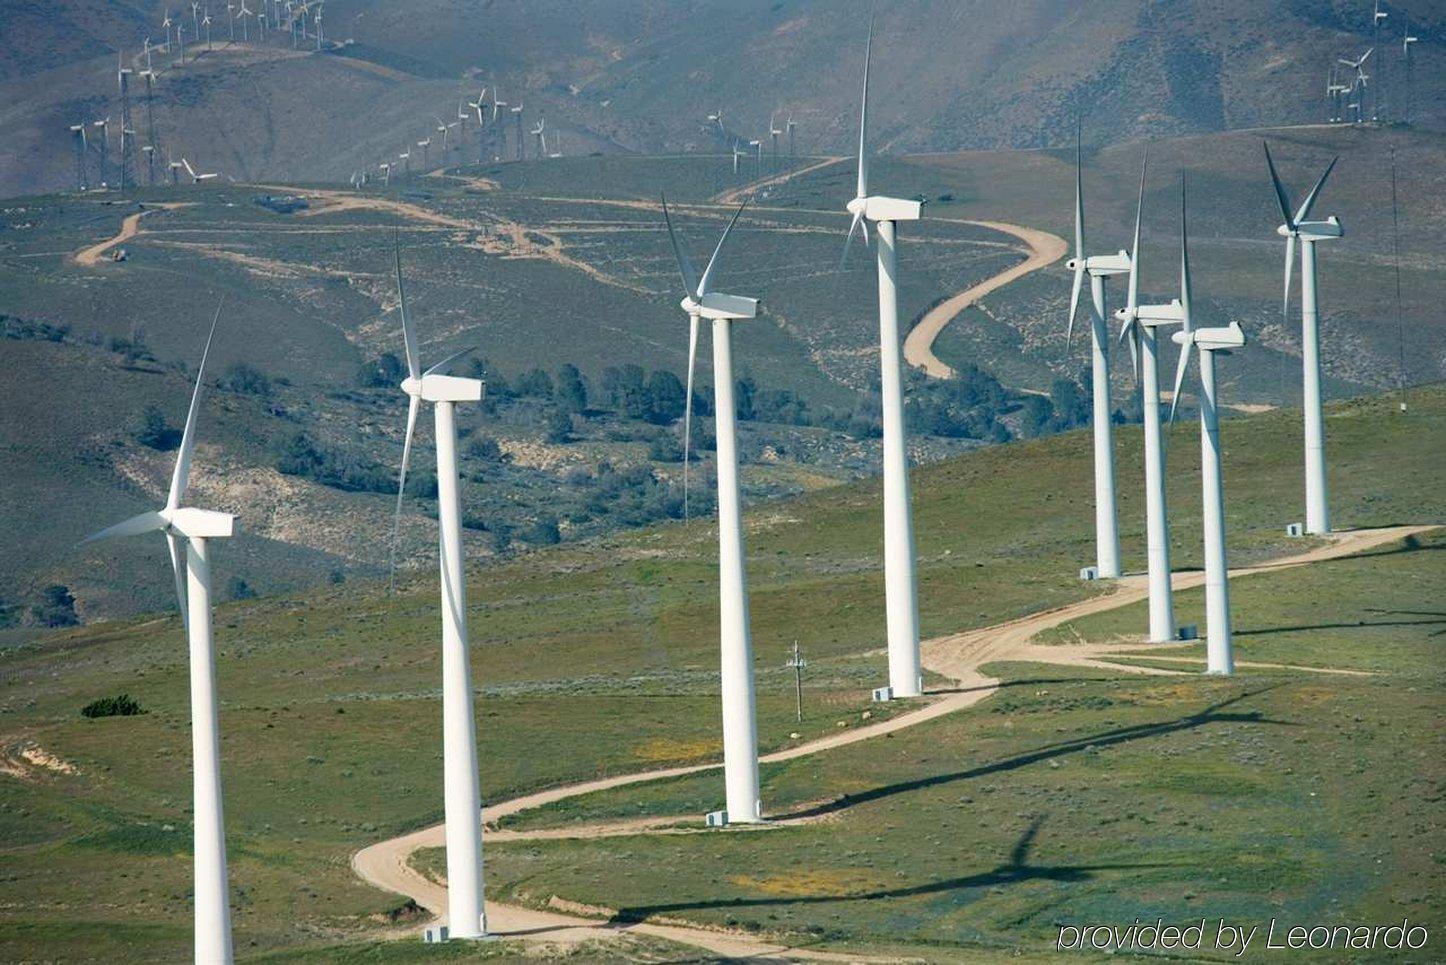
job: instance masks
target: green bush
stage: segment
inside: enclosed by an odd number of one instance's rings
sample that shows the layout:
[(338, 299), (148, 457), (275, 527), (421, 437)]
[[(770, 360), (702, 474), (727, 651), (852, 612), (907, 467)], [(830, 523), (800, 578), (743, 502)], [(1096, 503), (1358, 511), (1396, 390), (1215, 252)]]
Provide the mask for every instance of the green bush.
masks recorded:
[(133, 716), (145, 713), (138, 702), (125, 693), (116, 696), (100, 698), (88, 704), (81, 709), (82, 716), (93, 719), (120, 716)]

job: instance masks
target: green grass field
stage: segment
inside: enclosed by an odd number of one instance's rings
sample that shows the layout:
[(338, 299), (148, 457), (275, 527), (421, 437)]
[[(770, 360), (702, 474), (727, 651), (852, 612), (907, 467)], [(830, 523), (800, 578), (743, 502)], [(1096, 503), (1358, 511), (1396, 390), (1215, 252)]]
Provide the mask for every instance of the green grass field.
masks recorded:
[[(770, 808), (980, 767), (1034, 753), (1040, 740), (1072, 742), (1124, 728), (1167, 728), (1099, 758), (1081, 749), (1059, 763), (1078, 770), (1099, 759), (1123, 785), (1065, 786), (1046, 763), (899, 793), (804, 830), (669, 842), (654, 856), (674, 875), (667, 849), (704, 847), (665, 899), (645, 871), (602, 875), (608, 848), (658, 849), (656, 841), (498, 849), (488, 878), (499, 894), (558, 894), (636, 910), (683, 902), (677, 914), (868, 944), (875, 928), (932, 942), (1037, 942), (1050, 913), (1028, 914), (1013, 896), (1026, 891), (1048, 908), (1058, 878), (1085, 885), (1072, 914), (1125, 910), (1133, 894), (1183, 910), (1181, 869), (1094, 869), (1094, 865), (1215, 860), (1219, 856), (1176, 827), (1229, 827), (1240, 818), (1220, 802), (1260, 793), (1262, 865), (1189, 886), (1205, 897), (1269, 877), (1289, 882), (1301, 910), (1317, 907), (1310, 880), (1333, 855), (1354, 871), (1331, 878), (1344, 903), (1378, 902), (1364, 847), (1392, 861), (1405, 839), (1343, 844), (1330, 835), (1357, 812), (1341, 804), (1310, 851), (1291, 859), (1272, 831), (1299, 814), (1279, 803), (1278, 768), (1264, 778), (1236, 760), (1244, 752), (1278, 764), (1285, 753), (1254, 738), (1273, 727), (1248, 716), (1303, 722), (1287, 698), (1304, 684), (1255, 693), (1256, 673), (1231, 682), (1074, 681), (1014, 687), (971, 712), (881, 743), (768, 770)], [(247, 957), (372, 940), (401, 900), (360, 885), (347, 865), (357, 847), (441, 818), (439, 668), (434, 578), (421, 574), (390, 600), (374, 585), (353, 583), (304, 596), (224, 604), (216, 613), (223, 756), (238, 950)], [(134, 962), (183, 956), (189, 940), (189, 767), (186, 665), (178, 620), (172, 617), (114, 622), (41, 636), (0, 652), (0, 736), (8, 772), (0, 776), (0, 959), (82, 956)], [(598, 775), (713, 758), (717, 751), (715, 539), (708, 524), (696, 521), (566, 546), (471, 573), (470, 598), (484, 797), (491, 799)], [(824, 732), (867, 709), (867, 689), (882, 677), (883, 624), (877, 483), (862, 483), (758, 507), (747, 518), (761, 738), (767, 748)], [(992, 448), (915, 472), (923, 630), (930, 635), (996, 622), (1098, 591), (1073, 577), (1091, 555), (1087, 434)], [(1390, 398), (1333, 407), (1328, 423), (1337, 522), (1343, 526), (1446, 519), (1437, 473), (1446, 435), (1446, 389), (1416, 390), (1404, 417)], [(1229, 420), (1223, 428), (1232, 560), (1242, 562), (1298, 548), (1281, 533), (1299, 506), (1299, 414), (1282, 412)], [(1195, 428), (1181, 425), (1170, 448), (1176, 565), (1199, 565)], [(1351, 802), (1389, 799), (1391, 775), (1425, 766), (1397, 746), (1380, 766), (1359, 769), (1326, 740), (1317, 772), (1347, 779)], [(803, 896), (925, 889), (858, 910), (824, 900), (788, 904), (801, 885), (773, 881), (774, 848), (817, 856), (821, 878)], [(1396, 688), (1395, 680), (1309, 679), (1325, 700), (1363, 709), (1370, 728), (1332, 712), (1325, 729), (1381, 735), (1379, 687)], [(1123, 430), (1119, 448), (1126, 566), (1143, 565), (1137, 431)], [(1160, 782), (1189, 782), (1189, 752), (1201, 738), (1214, 742), (1208, 760), (1242, 789), (1155, 804)], [(1003, 896), (987, 876), (1043, 812), (1033, 861), (1054, 870)], [(1133, 810), (1154, 822), (1147, 837), (1166, 851), (1143, 859), (1117, 840), (1086, 848), (1079, 834)], [(791, 677), (781, 666), (795, 636), (811, 661), (805, 727), (792, 723)], [(78, 708), (100, 696), (127, 692), (150, 712), (140, 717), (83, 720)], [(1420, 681), (1388, 693), (1423, 730), (1440, 696)], [(932, 856), (918, 867), (870, 849), (891, 837), (887, 822)], [(1273, 625), (1242, 583), (1235, 606), (1245, 654), (1251, 628)], [(1218, 725), (1170, 725), (1248, 691)], [(717, 778), (688, 792), (690, 814), (718, 804)], [(905, 824), (914, 806), (948, 809), (942, 826)], [(985, 875), (970, 901), (932, 883)], [(33, 746), (71, 765), (70, 773), (25, 761)], [(850, 813), (897, 815), (849, 831)], [(1437, 557), (1425, 551), (1379, 557), (1406, 565)], [(1358, 583), (1349, 578), (1321, 606), (1339, 606)], [(1418, 628), (1400, 627), (1397, 651), (1410, 653)], [(1155, 885), (1109, 897), (1121, 878)], [(771, 896), (779, 904), (731, 908), (733, 900)], [(675, 789), (639, 789), (629, 808)], [(1173, 750), (1178, 771), (1161, 771), (1162, 748)], [(217, 547), (216, 574), (227, 577), (227, 547)], [(1426, 858), (1418, 847), (1398, 868)], [(579, 872), (560, 872), (563, 852)], [(1343, 622), (1322, 612), (1307, 622)]]

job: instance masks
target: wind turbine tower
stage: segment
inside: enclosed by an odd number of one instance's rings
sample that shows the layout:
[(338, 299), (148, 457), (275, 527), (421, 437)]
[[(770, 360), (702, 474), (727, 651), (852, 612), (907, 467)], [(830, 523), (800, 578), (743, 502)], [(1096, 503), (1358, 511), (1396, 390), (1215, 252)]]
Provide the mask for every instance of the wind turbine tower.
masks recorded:
[(516, 141), (516, 160), (524, 160), (525, 153), (523, 120), (523, 103), (519, 102), (518, 104), (510, 108), (514, 121), (514, 125)]
[(451, 365), (469, 350), (453, 355), (423, 371), (416, 342), (407, 317), (398, 246), (396, 253), (398, 293), (409, 376), (400, 384), (409, 401), (394, 527), (393, 547), (400, 518), (413, 433), (421, 402), (433, 404), (437, 466), (440, 575), (442, 594), (442, 650), (444, 734), (444, 793), (449, 931), (451, 938), (480, 938), (486, 935), (483, 881), (481, 806), (467, 623), (466, 588), (462, 546), (455, 406), (458, 402), (478, 402), (483, 395), (482, 381), (449, 375)]
[(88, 190), (88, 182), (86, 157), (88, 150), (84, 123), (72, 125), (68, 128), (73, 136), (74, 171), (75, 175), (76, 190), (82, 192)]
[(1403, 119), (1407, 124), (1411, 123), (1413, 112), (1413, 48), (1419, 42), (1419, 38), (1411, 34), (1408, 26), (1402, 41), (1406, 81), (1406, 93), (1404, 114)]
[(1306, 531), (1311, 534), (1331, 533), (1322, 405), (1316, 243), (1342, 238), (1343, 229), (1338, 218), (1332, 215), (1323, 221), (1308, 221), (1311, 210), (1338, 158), (1333, 158), (1300, 207), (1292, 214), (1289, 195), (1279, 178), (1267, 145), (1265, 153), (1270, 176), (1284, 220), (1276, 232), (1286, 238), (1284, 280), (1283, 315), (1288, 315), (1291, 276), (1296, 242), (1300, 240), (1301, 280), (1303, 394), (1305, 463)]
[(212, 587), (209, 540), (232, 536), (235, 518), (230, 514), (183, 506), (195, 442), (195, 428), (206, 360), (216, 326), (214, 319), (201, 361), (165, 506), (161, 510), (142, 513), (90, 536), (85, 542), (160, 531), (166, 535), (183, 625), (188, 636), (193, 757), (194, 911), (194, 961), (226, 964), (233, 961), (220, 763), (215, 664), (211, 606)]
[(1133, 246), (1130, 257), (1132, 263), (1126, 306), (1115, 314), (1122, 322), (1121, 339), (1130, 339), (1137, 381), (1141, 385), (1144, 431), (1149, 609), (1149, 638), (1151, 642), (1167, 642), (1176, 638), (1171, 579), (1170, 542), (1166, 497), (1164, 444), (1160, 414), (1159, 359), (1158, 328), (1183, 324), (1189, 295), (1182, 277), (1181, 298), (1166, 304), (1138, 305), (1138, 276), (1141, 250), (1140, 229), (1146, 168), (1143, 162)]
[(92, 126), (99, 129), (100, 133), (99, 152), (98, 179), (104, 188), (108, 183), (108, 175), (107, 171), (108, 161), (108, 132), (109, 116), (100, 120), (92, 122)]
[(664, 215), (685, 292), (681, 306), (689, 318), (690, 332), (688, 401), (685, 410), (685, 440), (690, 437), (692, 371), (700, 320), (706, 318), (712, 321), (719, 551), (721, 691), (726, 801), (724, 814), (708, 816), (711, 824), (754, 823), (762, 820), (758, 772), (754, 676), (744, 542), (739, 492), (731, 328), (734, 322), (756, 317), (757, 299), (714, 292), (710, 282), (725, 241), (747, 204), (742, 204), (723, 233), (701, 277), (697, 275), (671, 223), (664, 198)]
[(795, 146), (795, 135), (796, 123), (791, 112), (786, 124), (789, 157), (793, 159), (796, 155)]
[(1096, 576), (1101, 579), (1117, 578), (1121, 575), (1115, 490), (1109, 351), (1109, 335), (1106, 327), (1107, 307), (1105, 283), (1108, 278), (1131, 271), (1132, 263), (1128, 253), (1121, 251), (1114, 255), (1090, 256), (1086, 254), (1082, 186), (1082, 143), (1080, 130), (1077, 126), (1075, 230), (1075, 256), (1066, 263), (1074, 275), (1066, 339), (1069, 344), (1078, 307), (1084, 276), (1089, 275), (1092, 306), (1092, 422), (1094, 449), (1094, 484), (1096, 527)]
[(133, 70), (124, 64), (124, 55), (120, 53), (117, 74), (122, 113), (121, 122), (121, 143), (120, 186), (122, 190), (129, 186), (133, 186), (133, 145), (134, 135), (129, 98), (129, 82)]
[(871, 21), (866, 48), (858, 148), (856, 195), (845, 208), (852, 217), (844, 248), (844, 259), (856, 230), (868, 244), (868, 221), (876, 224), (883, 435), (883, 486), (884, 556), (889, 685), (874, 692), (883, 699), (921, 696), (922, 690), (914, 542), (910, 498), (901, 363), (901, 336), (898, 315), (896, 225), (899, 221), (917, 221), (921, 216), (921, 202), (869, 194), (869, 158), (867, 118), (873, 25)]
[(1198, 350), (1200, 374), (1200, 393), (1202, 517), (1206, 580), (1207, 674), (1232, 675), (1234, 668), (1225, 533), (1224, 497), (1219, 436), (1218, 399), (1214, 358), (1245, 345), (1245, 336), (1237, 321), (1224, 328), (1194, 329), (1191, 324), (1187, 227), (1182, 223), (1181, 295), (1182, 328), (1171, 337), (1181, 346), (1170, 419), (1173, 423), (1190, 357)]
[[(151, 65), (149, 47), (146, 52), (146, 67), (141, 71), (139, 76), (144, 80), (145, 88), (145, 105), (147, 124), (147, 142), (152, 158), (157, 147), (155, 120), (153, 106), (153, 91), (155, 75)], [(154, 184), (153, 170), (150, 184)]]
[(784, 131), (777, 126), (776, 111), (770, 116), (769, 134), (771, 139), (772, 165), (776, 170), (779, 160), (779, 140)]
[[(1382, 101), (1385, 91), (1387, 58), (1383, 56), (1378, 63), (1376, 84), (1372, 97), (1372, 121), (1379, 121), (1383, 112), (1382, 107)], [(1380, 0), (1375, 0), (1373, 15), (1373, 50), (1380, 46), (1380, 33), (1382, 24), (1390, 15), (1382, 10)]]

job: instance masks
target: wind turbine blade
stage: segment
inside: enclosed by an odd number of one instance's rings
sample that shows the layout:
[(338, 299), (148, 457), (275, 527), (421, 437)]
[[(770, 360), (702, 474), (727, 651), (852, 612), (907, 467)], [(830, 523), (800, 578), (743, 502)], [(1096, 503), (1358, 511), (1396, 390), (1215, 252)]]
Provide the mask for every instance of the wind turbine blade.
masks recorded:
[(845, 244), (842, 252), (838, 270), (842, 271), (845, 266), (852, 239), (857, 230), (862, 229), (865, 246), (868, 242), (867, 229), (863, 220), (863, 212), (859, 211), (854, 216), (847, 234)]
[(450, 355), (424, 371), (423, 377), (431, 375), (446, 374), (454, 362), (478, 350), (479, 346), (470, 346)]
[(1172, 425), (1175, 420), (1182, 388), (1192, 351), (1193, 345), (1188, 343), (1181, 346), (1174, 384), (1169, 421)]
[(700, 323), (699, 315), (693, 314), (690, 318), (689, 347), (686, 388), (684, 428), (683, 463), (684, 495), (684, 512), (685, 524), (689, 519), (689, 498), (691, 435), (691, 423), (696, 362), (696, 354)]
[(81, 545), (115, 537), (129, 536), (164, 529), (167, 524), (165, 519), (156, 510), (136, 515), (88, 536), (83, 540)]
[(406, 357), (409, 375), (413, 378), (419, 378), (421, 374), (419, 356), (414, 335), (410, 326), (407, 314), (400, 254), (399, 238), (394, 234), (394, 250), (399, 308), (403, 331)]
[(1307, 218), (1320, 190), (1340, 157), (1336, 156), (1331, 161), (1320, 178), (1304, 200), (1296, 215), (1296, 222), (1299, 223)]
[(185, 569), (185, 549), (183, 543), (183, 537), (173, 533), (167, 533), (168, 547), (179, 608), (183, 627), (188, 628), (189, 617), (186, 574)]
[(1272, 183), (1286, 224), (1290, 230), (1295, 230), (1296, 223), (1291, 212), (1292, 207), (1287, 190), (1282, 183), (1275, 168), (1272, 157), (1266, 142), (1262, 141)]
[(672, 223), (665, 196), (661, 196), (663, 213), (677, 264), (684, 285), (685, 293), (695, 293), (699, 287), (699, 283), (696, 271), (682, 246)]
[(1069, 314), (1067, 321), (1066, 346), (1066, 355), (1067, 357), (1072, 339), (1072, 331), (1077, 314), (1085, 271), (1082, 258), (1078, 260), (1073, 282)]
[(1287, 236), (1287, 246), (1285, 252), (1283, 302), (1283, 319), (1288, 318), (1293, 266), (1295, 255), (1296, 236), (1292, 234)]
[(414, 395), (409, 397), (409, 405), (403, 455), (400, 467), (398, 492), (395, 509), (389, 560), (389, 584), (391, 593), (395, 591), (395, 580), (396, 558), (400, 522), (413, 435), (421, 399)]
[(1139, 258), (1141, 239), (1141, 223), (1148, 158), (1148, 150), (1143, 162), (1137, 202), (1137, 213), (1130, 256), (1131, 265), (1128, 284), (1127, 307), (1132, 316), (1138, 305), (1139, 267)]
[(696, 296), (700, 298), (710, 290), (709, 283), (720, 253), (728, 236), (749, 202), (746, 198), (730, 221), (721, 236), (698, 284)]
[(1139, 332), (1137, 323), (1132, 322), (1129, 327), (1130, 334), (1129, 345), (1132, 367), (1132, 373), (1137, 386), (1140, 381), (1140, 357)]
[(874, 20), (871, 14), (868, 38), (866, 42), (866, 55), (862, 98), (861, 103), (857, 172), (856, 197), (868, 197), (867, 146), (867, 118), (872, 39), (874, 27)]
[(187, 488), (189, 471), (195, 440), (195, 426), (203, 383), (205, 366), (224, 300), (218, 304), (208, 336), (198, 370), (192, 397), (168, 493), (167, 509), (178, 508)]
[(1081, 124), (1077, 119), (1077, 154), (1076, 177), (1075, 228), (1075, 256), (1082, 261), (1085, 257), (1084, 240), (1084, 213), (1082, 193), (1082, 147)]

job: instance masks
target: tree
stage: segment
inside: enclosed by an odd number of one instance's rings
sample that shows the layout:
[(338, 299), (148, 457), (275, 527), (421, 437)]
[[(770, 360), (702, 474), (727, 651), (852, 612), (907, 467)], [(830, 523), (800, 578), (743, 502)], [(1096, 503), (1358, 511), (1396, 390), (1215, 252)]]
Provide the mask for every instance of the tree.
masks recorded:
[(646, 387), (646, 407), (644, 415), (647, 421), (657, 425), (663, 425), (671, 423), (682, 417), (685, 411), (686, 391), (681, 381), (671, 371), (659, 370), (652, 373)]
[(638, 419), (645, 418), (648, 408), (648, 394), (645, 388), (645, 372), (639, 365), (629, 363), (619, 367), (610, 367), (605, 370), (603, 378), (603, 390), (609, 404), (628, 417)]
[(149, 405), (144, 410), (140, 421), (134, 432), (135, 439), (143, 445), (159, 451), (169, 451), (179, 447), (182, 433), (168, 424), (163, 412), (156, 405)]
[(735, 409), (736, 417), (741, 421), (753, 420), (756, 414), (755, 403), (757, 392), (756, 382), (749, 374), (735, 380)]
[(470, 456), (486, 462), (500, 462), (504, 460), (504, 455), (497, 441), (490, 437), (477, 435), (470, 440), (468, 450)]
[(405, 378), (406, 372), (401, 360), (393, 352), (386, 352), (376, 359), (362, 364), (358, 369), (357, 380), (362, 387), (376, 387), (395, 386)]
[(681, 462), (683, 455), (683, 451), (681, 445), (670, 432), (663, 432), (653, 438), (649, 450), (650, 459), (661, 462)]
[(556, 443), (566, 443), (571, 439), (572, 429), (572, 419), (567, 413), (553, 408), (546, 414), (544, 422), (544, 436), (547, 442)]
[(40, 602), (31, 609), (36, 622), (42, 626), (52, 628), (74, 626), (80, 622), (75, 610), (75, 599), (68, 586), (61, 584), (54, 584), (46, 587), (41, 591)]
[(271, 382), (260, 370), (246, 363), (237, 363), (230, 366), (218, 384), (220, 388), (241, 394), (268, 397), (272, 391)]
[(561, 541), (561, 535), (556, 518), (550, 515), (543, 515), (536, 520), (528, 530), (525, 538), (528, 543), (538, 546), (546, 546), (555, 545)]
[(232, 577), (228, 583), (228, 595), (231, 600), (243, 600), (254, 599), (257, 595), (255, 591), (246, 580), (240, 577)]
[(579, 370), (570, 362), (559, 367), (557, 376), (555, 400), (568, 413), (584, 413), (587, 407), (588, 395), (586, 386)]
[(533, 368), (518, 377), (516, 388), (517, 393), (522, 396), (529, 396), (547, 400), (553, 399), (554, 387), (552, 379), (546, 372), (539, 368)]

